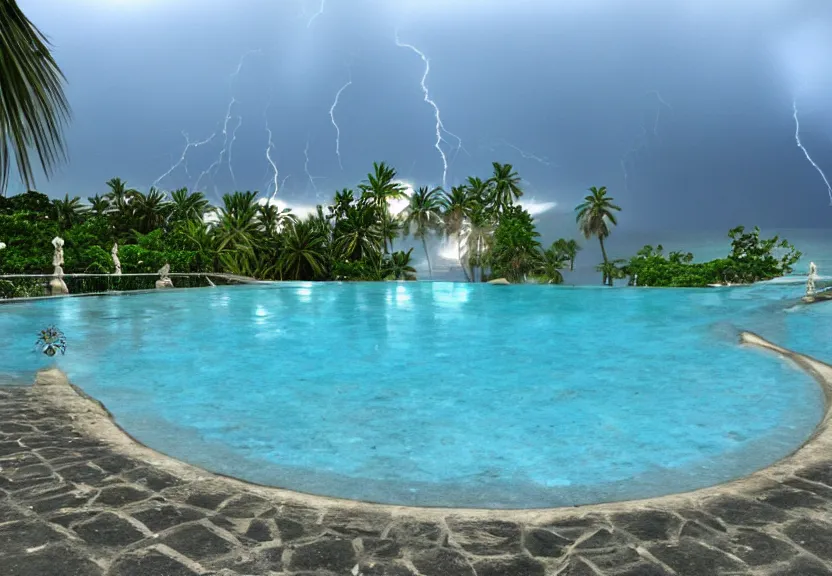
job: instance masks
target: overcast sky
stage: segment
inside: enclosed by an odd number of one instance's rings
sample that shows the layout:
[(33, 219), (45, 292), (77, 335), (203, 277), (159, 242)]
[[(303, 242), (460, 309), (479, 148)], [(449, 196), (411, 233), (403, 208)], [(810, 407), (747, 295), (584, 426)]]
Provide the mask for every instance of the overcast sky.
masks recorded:
[[(53, 196), (101, 194), (106, 180), (118, 175), (136, 187), (193, 187), (206, 169), (199, 185), (211, 198), (235, 188), (273, 192), (273, 172), (267, 158), (268, 128), (272, 131), (271, 157), (278, 170), (279, 196), (297, 204), (326, 200), (337, 189), (360, 182), (374, 161), (387, 161), (415, 185), (442, 185), (443, 159), (435, 147), (435, 116), (419, 85), (426, 67), (417, 53), (399, 42), (421, 50), (431, 62), (427, 85), (447, 131), (441, 145), (448, 161), (447, 184), (456, 184), (472, 173), (487, 178), (492, 160), (512, 163), (526, 181), (527, 196), (571, 210), (588, 186), (606, 185), (624, 209), (621, 226), (633, 229), (684, 227), (722, 228), (743, 220), (767, 226), (829, 227), (832, 209), (826, 184), (795, 143), (792, 104), (797, 97), (803, 144), (821, 168), (832, 176), (832, 4), (827, 0), (333, 0), (307, 0), (18, 0), (29, 17), (54, 41), (56, 56), (66, 75), (74, 118), (68, 132), (71, 160), (52, 181), (37, 186)], [(341, 169), (330, 111), (337, 92), (349, 81), (333, 114), (340, 129)], [(186, 160), (157, 182), (179, 160), (186, 143), (183, 131), (194, 141), (214, 139), (187, 152)], [(219, 155), (239, 124), (230, 154)], [(233, 97), (226, 139), (222, 128)]]

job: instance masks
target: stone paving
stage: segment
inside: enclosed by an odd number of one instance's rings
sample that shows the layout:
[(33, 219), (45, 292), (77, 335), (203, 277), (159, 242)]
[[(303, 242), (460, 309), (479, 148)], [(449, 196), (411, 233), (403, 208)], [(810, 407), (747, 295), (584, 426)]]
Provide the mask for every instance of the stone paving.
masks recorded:
[(832, 576), (832, 451), (821, 445), (828, 460), (811, 453), (811, 462), (799, 461), (766, 475), (684, 495), (627, 503), (541, 511), (476, 511), (387, 507), (306, 496), (247, 484), (176, 463), (143, 447), (126, 450), (128, 439), (120, 443), (91, 433), (88, 423), (107, 413), (66, 384), (64, 394), (76, 397), (75, 407), (62, 408), (55, 387), (0, 387), (0, 573), (4, 576), (129, 576), (260, 575), (283, 576), (712, 576), (723, 575)]

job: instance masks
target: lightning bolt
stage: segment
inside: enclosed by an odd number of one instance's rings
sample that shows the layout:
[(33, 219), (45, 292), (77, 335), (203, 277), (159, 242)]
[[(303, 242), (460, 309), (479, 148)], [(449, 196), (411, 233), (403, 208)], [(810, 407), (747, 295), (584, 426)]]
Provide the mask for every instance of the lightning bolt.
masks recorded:
[(798, 110), (796, 100), (793, 100), (793, 116), (795, 123), (795, 139), (797, 147), (801, 149), (806, 158), (819, 174), (822, 178), (826, 186), (830, 200), (830, 205), (832, 205), (832, 186), (823, 171), (811, 157), (807, 150), (803, 145), (800, 139), (800, 125), (798, 115)]
[(351, 72), (349, 78), (349, 79), (337, 92), (329, 112), (331, 122), (336, 131), (335, 152), (337, 156), (340, 169), (343, 171), (342, 159), (340, 152), (340, 129), (335, 119), (335, 111), (339, 103), (340, 98), (342, 94), (348, 87), (352, 85)]
[(217, 171), (222, 163), (223, 159), (228, 152), (229, 144), (229, 135), (228, 126), (232, 118), (232, 110), (237, 101), (233, 96), (229, 102), (221, 133), (223, 137), (223, 144), (218, 157), (207, 169), (202, 172), (195, 183), (194, 188), (198, 190), (200, 183), (205, 176), (215, 176)]
[(646, 146), (647, 131), (643, 124), (641, 127), (642, 131), (634, 140), (630, 148), (621, 159), (620, 163), (623, 173), (625, 190), (629, 192), (629, 174), (627, 168), (627, 166), (630, 161), (630, 157), (639, 152), (642, 148)]
[(184, 130), (181, 135), (185, 138), (186, 144), (178, 161), (170, 167), (167, 171), (154, 181), (151, 187), (158, 187), (161, 181), (162, 181), (182, 165), (186, 174), (190, 179), (190, 175), (187, 164), (187, 155), (190, 150), (209, 143), (217, 136), (216, 132), (212, 133), (209, 137), (204, 140), (192, 142), (187, 134)]
[(512, 149), (519, 153), (524, 159), (529, 159), (544, 165), (548, 166), (552, 166), (552, 162), (546, 157), (541, 157), (534, 154), (526, 151), (511, 143), (505, 140), (502, 140), (502, 143)]
[(229, 124), (232, 122), (234, 106), (238, 103), (234, 94), (234, 87), (237, 79), (247, 58), (252, 55), (258, 53), (262, 53), (262, 49), (254, 49), (248, 51), (241, 56), (235, 69), (229, 76), (229, 87), (231, 95), (222, 126), (221, 133), (223, 137), (223, 144), (218, 157), (207, 169), (202, 172), (195, 183), (194, 188), (198, 189), (203, 179), (209, 176), (214, 177), (225, 159), (235, 187), (236, 189), (236, 177), (233, 170), (232, 159), (233, 144), (236, 139), (236, 133), (242, 123), (242, 117), (236, 116), (236, 124), (229, 134)]
[(311, 28), (311, 27), (315, 20), (325, 12), (326, 0), (321, 0), (319, 7), (316, 13), (312, 15), (307, 24), (307, 28)]
[(273, 172), (273, 180), (267, 188), (267, 193), (270, 188), (273, 190), (269, 201), (273, 202), (282, 186), (278, 183), (279, 171), (275, 162), (271, 155), (272, 148), (274, 147), (273, 134), (268, 121), (268, 111), (271, 104), (271, 97), (264, 112), (265, 123), (265, 127), (268, 137), (267, 146), (265, 152), (266, 159)]
[(658, 101), (659, 105), (657, 108), (653, 128), (653, 135), (658, 138), (658, 128), (661, 112), (662, 107), (665, 107), (672, 112), (673, 110), (671, 106), (665, 101), (658, 91), (653, 90), (647, 93), (654, 95)]
[(320, 194), (316, 184), (315, 185), (315, 180), (319, 179), (323, 179), (323, 177), (315, 176), (312, 175), (309, 170), (309, 165), (310, 159), (309, 154), (310, 142), (308, 137), (306, 143), (304, 150), (304, 171), (314, 191), (316, 196), (316, 200), (319, 200)]
[[(641, 133), (636, 137), (628, 150), (621, 159), (620, 162), (624, 180), (624, 189), (629, 192), (629, 180), (628, 165), (631, 161), (631, 157), (638, 153), (642, 149), (648, 147), (650, 136), (644, 123), (642, 123), (641, 129)], [(673, 110), (669, 103), (663, 98), (659, 92), (655, 90), (651, 90), (644, 95), (653, 95), (658, 102), (652, 128), (652, 137), (658, 140), (659, 136), (658, 128), (661, 116), (661, 111), (663, 106), (672, 112)]]
[(436, 140), (434, 146), (439, 153), (443, 164), (442, 185), (444, 189), (447, 189), (447, 176), (449, 165), (447, 157), (441, 145), (444, 142), (449, 145), (451, 144), (443, 138), (443, 133), (448, 135), (457, 140), (456, 152), (463, 148), (462, 138), (446, 129), (441, 119), (441, 113), (439, 107), (431, 97), (427, 85), (427, 81), (430, 71), (430, 61), (425, 54), (413, 45), (401, 42), (397, 30), (395, 36), (395, 42), (398, 47), (410, 49), (421, 58), (425, 66), (423, 74), (420, 83), (425, 102), (433, 108), (435, 117), (435, 128)]

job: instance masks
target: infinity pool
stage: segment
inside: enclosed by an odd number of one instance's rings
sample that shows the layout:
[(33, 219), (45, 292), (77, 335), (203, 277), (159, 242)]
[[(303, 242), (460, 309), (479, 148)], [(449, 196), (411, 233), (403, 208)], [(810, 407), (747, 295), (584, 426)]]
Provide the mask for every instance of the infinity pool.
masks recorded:
[(801, 292), (788, 286), (704, 290), (572, 288), (541, 286), (495, 286), (437, 283), (301, 284), (294, 283), (48, 300), (0, 306), (0, 378), (30, 382), (34, 370), (51, 362), (32, 348), (38, 330), (53, 323), (66, 333), (68, 353), (57, 361), (73, 381), (106, 405), (122, 427), (148, 446), (208, 469), (259, 483), (319, 494), (394, 504), (506, 508), (562, 506), (663, 495), (720, 483), (762, 468), (794, 451), (812, 432), (824, 412), (822, 391), (811, 378), (774, 355), (737, 345), (738, 330), (750, 328), (784, 346), (809, 345), (810, 311), (784, 312), (787, 303)]

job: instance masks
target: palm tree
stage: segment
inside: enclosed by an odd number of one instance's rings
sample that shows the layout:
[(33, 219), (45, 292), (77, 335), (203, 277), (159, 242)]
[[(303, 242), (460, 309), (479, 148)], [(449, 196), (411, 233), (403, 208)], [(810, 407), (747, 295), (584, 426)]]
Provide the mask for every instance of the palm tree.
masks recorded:
[(278, 233), (287, 221), (292, 220), (297, 220), (297, 217), (291, 213), (291, 208), (285, 208), (281, 210), (276, 204), (267, 203), (258, 205), (257, 210), (257, 220), (260, 230), (268, 236), (272, 236)]
[(333, 235), (334, 239), (333, 246), (335, 252), (339, 257), (349, 260), (360, 260), (364, 258), (381, 252), (383, 239), (375, 211), (372, 207), (363, 205), (349, 207), (344, 217), (337, 222)]
[(90, 205), (90, 212), (97, 216), (101, 216), (105, 215), (109, 211), (110, 203), (108, 199), (97, 194), (87, 198)]
[(211, 205), (203, 193), (199, 192), (189, 193), (188, 188), (181, 188), (171, 192), (171, 201), (170, 212), (168, 218), (169, 222), (202, 221), (207, 213), (211, 210)]
[(87, 209), (83, 206), (79, 197), (69, 198), (67, 193), (62, 201), (60, 198), (53, 201), (53, 209), (55, 217), (59, 230), (64, 231), (81, 221)]
[(673, 263), (680, 264), (684, 263), (685, 264), (690, 263), (694, 257), (692, 253), (688, 252), (687, 253), (680, 251), (671, 251), (668, 255), (668, 260)]
[(133, 191), (129, 197), (129, 201), (132, 213), (134, 226), (136, 230), (143, 234), (147, 234), (161, 227), (166, 220), (168, 208), (168, 204), (164, 193), (151, 186), (147, 194), (142, 193), (138, 191)]
[(447, 237), (456, 236), (458, 248), (458, 260), (467, 280), (470, 281), (467, 268), (462, 261), (462, 231), (463, 227), (478, 204), (477, 198), (467, 186), (452, 187), (450, 193), (445, 192), (440, 200), (445, 231)]
[(575, 239), (569, 239), (559, 238), (551, 247), (561, 254), (561, 259), (569, 263), (570, 272), (574, 270), (574, 262), (578, 253), (581, 249), (581, 247)]
[(416, 270), (410, 265), (410, 261), (413, 248), (410, 248), (407, 252), (399, 251), (392, 253), (389, 262), (389, 273), (386, 279), (412, 281), (417, 279)]
[(561, 248), (559, 248), (556, 241), (550, 248), (541, 251), (539, 257), (536, 268), (536, 274), (545, 282), (549, 284), (562, 284), (564, 279), (561, 270), (565, 268), (566, 262), (565, 255)]
[(258, 229), (256, 192), (247, 192), (237, 192), (223, 195), (223, 206), (219, 210), (219, 219), (216, 226), (215, 232), (219, 240), (218, 245), (218, 251), (235, 250), (241, 247), (252, 247), (255, 242), (255, 236)]
[(34, 152), (45, 175), (50, 177), (58, 163), (66, 159), (63, 128), (70, 118), (70, 109), (63, 90), (64, 77), (49, 50), (49, 44), (45, 37), (24, 14), (14, 0), (0, 0), (0, 192), (4, 196), (8, 183), (12, 156), (14, 156), (17, 171), (27, 189), (35, 189), (34, 169), (31, 156)]
[(345, 188), (335, 194), (334, 198), (333, 205), (329, 207), (330, 214), (330, 218), (335, 220), (336, 222), (345, 216), (350, 206), (352, 206), (355, 201), (354, 192), (349, 189)]
[(132, 194), (136, 192), (133, 188), (127, 188), (127, 183), (120, 178), (114, 177), (105, 183), (109, 187), (110, 191), (103, 196), (108, 199), (113, 207), (117, 209), (119, 204), (126, 202)]
[(485, 280), (483, 269), (487, 254), (492, 242), (495, 227), (493, 217), (484, 206), (478, 205), (472, 212), (468, 221), (464, 224), (462, 232), (465, 244), (465, 256), (470, 269), (471, 280), (476, 282), (475, 268), (480, 268), (480, 282)]
[(442, 224), (440, 195), (443, 191), (439, 188), (430, 189), (426, 187), (421, 187), (411, 195), (409, 205), (402, 214), (403, 224), (406, 236), (411, 232), (415, 238), (420, 239), (424, 250), (428, 265), (429, 275), (432, 279), (432, 267), (426, 243), (426, 238), (429, 233), (440, 229)]
[[(616, 212), (622, 209), (613, 203), (613, 198), (607, 196), (607, 188), (603, 186), (599, 188), (592, 187), (587, 190), (591, 193), (585, 197), (583, 202), (576, 207), (576, 221), (585, 238), (590, 239), (593, 235), (599, 239), (604, 265), (608, 262), (604, 241), (611, 233), (610, 225), (617, 225)], [(603, 283), (607, 285), (607, 268), (602, 268)]]
[(104, 196), (108, 201), (110, 205), (108, 211), (114, 227), (118, 233), (124, 234), (129, 232), (134, 225), (133, 220), (133, 210), (130, 204), (130, 199), (137, 191), (131, 188), (127, 188), (126, 182), (116, 176), (105, 183), (110, 189)]
[(513, 205), (514, 200), (519, 199), (523, 194), (520, 184), (521, 180), (518, 173), (514, 170), (512, 164), (501, 164), (497, 162), (493, 162), (493, 175), (488, 181), (490, 189), (490, 200), (494, 207), (498, 211), (503, 211), (507, 208)]
[(483, 205), (487, 204), (490, 191), (490, 185), (489, 181), (484, 181), (478, 177), (468, 177), (466, 181), (465, 187), (469, 194), (474, 200)]
[(385, 163), (373, 163), (373, 172), (369, 174), (366, 182), (359, 185), (363, 196), (378, 211), (384, 243), (384, 252), (389, 253), (387, 241), (390, 240), (390, 248), (397, 234), (397, 228), (390, 214), (388, 202), (392, 199), (400, 199), (405, 197), (405, 186), (395, 181), (396, 171)]
[(626, 261), (622, 259), (618, 259), (610, 261), (605, 261), (596, 266), (596, 270), (603, 273), (604, 279), (604, 284), (613, 287), (615, 278), (616, 279), (624, 278), (626, 274), (623, 265)]
[(282, 276), (287, 279), (296, 280), (314, 280), (324, 276), (326, 269), (326, 254), (325, 249), (326, 239), (314, 225), (311, 221), (292, 222), (282, 234), (283, 242), (279, 263)]

